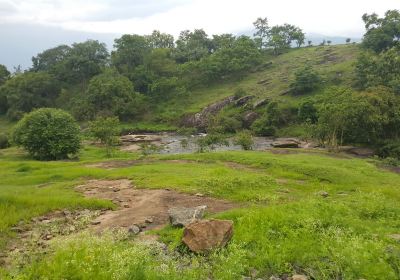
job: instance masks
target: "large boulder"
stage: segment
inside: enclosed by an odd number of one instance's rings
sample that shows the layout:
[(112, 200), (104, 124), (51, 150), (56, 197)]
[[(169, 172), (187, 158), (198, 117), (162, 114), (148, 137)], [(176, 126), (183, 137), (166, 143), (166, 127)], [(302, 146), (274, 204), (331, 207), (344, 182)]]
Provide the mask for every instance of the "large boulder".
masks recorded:
[(203, 218), (205, 211), (207, 207), (206, 205), (201, 205), (203, 206), (199, 206), (192, 208), (178, 207), (170, 208), (168, 211), (170, 222), (173, 226), (185, 226), (191, 223), (201, 219)]
[(185, 227), (183, 234), (183, 243), (187, 245), (191, 251), (198, 253), (209, 251), (213, 249), (219, 248), (223, 247), (229, 242), (233, 235), (233, 222), (229, 220), (202, 220), (190, 224)]
[(299, 148), (300, 141), (296, 140), (297, 139), (293, 139), (287, 138), (289, 139), (278, 139), (271, 144), (274, 148)]
[(247, 113), (246, 113), (243, 118), (244, 123), (245, 127), (250, 127), (255, 120), (259, 117), (259, 114), (255, 112), (251, 111)]

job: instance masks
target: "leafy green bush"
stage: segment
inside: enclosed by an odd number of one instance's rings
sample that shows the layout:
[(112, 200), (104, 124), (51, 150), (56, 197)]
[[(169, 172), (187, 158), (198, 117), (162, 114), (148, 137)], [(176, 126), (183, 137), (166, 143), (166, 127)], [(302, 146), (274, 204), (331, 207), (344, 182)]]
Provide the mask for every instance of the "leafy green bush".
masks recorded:
[(99, 140), (106, 148), (107, 156), (111, 156), (113, 148), (119, 141), (118, 136), (120, 132), (119, 125), (119, 119), (116, 117), (109, 117), (107, 118), (103, 117), (99, 117), (94, 121), (89, 123), (89, 127), (90, 133), (93, 137)]
[(253, 137), (249, 131), (245, 130), (238, 133), (235, 138), (234, 142), (236, 145), (240, 145), (243, 149), (244, 150), (252, 150), (254, 143)]
[(24, 116), (23, 119), (18, 122), (13, 133), (13, 141), (19, 146), (21, 146), (28, 151), (30, 155), (39, 160), (55, 160), (68, 158), (68, 155), (78, 153), (80, 146), (80, 130), (78, 125), (70, 114), (60, 109), (47, 108), (43, 108), (34, 111)]
[(9, 147), (10, 143), (9, 142), (8, 136), (5, 134), (0, 134), (0, 149), (4, 149)]
[(259, 118), (252, 124), (251, 129), (256, 135), (261, 136), (274, 136), (276, 132), (276, 128), (274, 126), (268, 125), (268, 120), (265, 119), (267, 118)]
[(380, 157), (385, 158), (394, 158), (398, 160), (400, 160), (400, 141), (388, 141), (384, 143), (378, 148), (377, 153)]
[(213, 150), (217, 147), (215, 146), (221, 146), (226, 145), (224, 146), (229, 146), (229, 143), (225, 136), (221, 134), (213, 133), (214, 134), (209, 134), (203, 137), (201, 137), (197, 140), (198, 150), (199, 152), (203, 152), (208, 149)]
[(311, 66), (308, 65), (303, 68), (299, 70), (295, 73), (295, 78), (294, 82), (291, 83), (290, 88), (291, 92), (294, 94), (305, 94), (311, 92), (319, 87), (322, 81), (322, 80), (319, 74), (313, 70)]
[(312, 101), (308, 100), (302, 103), (301, 103), (298, 109), (298, 116), (301, 121), (306, 122), (312, 123), (316, 123), (318, 119), (317, 112), (317, 110)]

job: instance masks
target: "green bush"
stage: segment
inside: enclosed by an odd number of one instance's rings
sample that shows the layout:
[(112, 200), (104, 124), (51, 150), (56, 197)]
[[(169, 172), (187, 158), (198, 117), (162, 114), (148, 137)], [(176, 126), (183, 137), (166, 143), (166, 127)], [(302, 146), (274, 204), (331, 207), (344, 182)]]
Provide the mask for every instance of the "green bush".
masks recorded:
[(236, 145), (240, 145), (243, 149), (244, 150), (252, 150), (254, 143), (253, 137), (252, 136), (250, 132), (246, 130), (247, 131), (242, 131), (237, 134), (235, 138), (234, 142)]
[(291, 83), (290, 88), (291, 92), (294, 94), (305, 94), (311, 92), (319, 87), (322, 81), (322, 80), (318, 73), (313, 70), (311, 66), (305, 66), (305, 67), (301, 69), (295, 73), (295, 78), (294, 82)]
[(34, 111), (24, 116), (23, 119), (18, 122), (13, 133), (13, 141), (19, 146), (21, 146), (28, 151), (30, 155), (36, 159), (43, 160), (55, 160), (68, 158), (68, 155), (78, 153), (80, 146), (80, 138), (79, 136), (80, 130), (78, 125), (71, 115), (63, 110), (50, 108), (43, 108)]
[(213, 133), (214, 134), (209, 134), (204, 137), (200, 137), (197, 141), (196, 143), (198, 146), (198, 150), (199, 152), (203, 152), (208, 149), (210, 150), (214, 150), (217, 146), (221, 146), (226, 145), (224, 146), (229, 146), (229, 143), (225, 136), (221, 134)]
[(5, 134), (0, 134), (0, 149), (4, 149), (9, 147), (10, 143), (9, 142), (8, 136)]
[(113, 147), (118, 144), (119, 141), (118, 136), (120, 132), (119, 124), (119, 119), (116, 117), (110, 117), (106, 118), (104, 117), (100, 117), (95, 120), (89, 123), (89, 128), (91, 136), (98, 140), (106, 147), (107, 156), (112, 156)]
[(385, 158), (393, 158), (399, 160), (400, 160), (400, 141), (386, 141), (388, 142), (384, 143), (378, 148), (377, 153), (380, 157)]

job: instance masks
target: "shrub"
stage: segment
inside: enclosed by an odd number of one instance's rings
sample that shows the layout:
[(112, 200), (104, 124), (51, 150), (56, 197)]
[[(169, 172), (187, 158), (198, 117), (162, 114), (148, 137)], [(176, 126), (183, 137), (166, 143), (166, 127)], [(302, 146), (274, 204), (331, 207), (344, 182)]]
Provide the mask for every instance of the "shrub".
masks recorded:
[(400, 160), (400, 141), (386, 141), (388, 142), (384, 143), (378, 148), (377, 153), (380, 157), (385, 158), (389, 158), (387, 157), (398, 159), (396, 160)]
[(300, 120), (304, 122), (308, 122), (313, 124), (317, 122), (318, 121), (317, 110), (315, 106), (314, 107), (314, 103), (309, 100), (307, 100), (300, 105), (298, 109), (298, 115)]
[(60, 109), (47, 108), (43, 108), (34, 111), (24, 116), (17, 124), (13, 133), (13, 141), (19, 146), (21, 146), (28, 151), (30, 155), (36, 159), (43, 160), (55, 160), (68, 158), (68, 155), (77, 153), (80, 147), (79, 126), (70, 114)]
[(10, 143), (9, 142), (8, 136), (5, 134), (0, 134), (0, 149), (4, 149), (9, 147)]
[(90, 133), (93, 137), (99, 140), (106, 148), (107, 156), (111, 156), (113, 148), (119, 142), (118, 137), (120, 132), (119, 125), (119, 119), (116, 117), (99, 117), (94, 121), (89, 123), (89, 127)]
[(305, 94), (311, 92), (316, 89), (320, 86), (322, 80), (318, 73), (317, 73), (313, 70), (311, 66), (305, 66), (305, 67), (301, 69), (295, 73), (295, 78), (294, 82), (291, 83), (290, 88), (291, 92), (294, 94)]
[(258, 119), (252, 124), (251, 129), (256, 135), (261, 136), (274, 136), (276, 132), (276, 128), (273, 126), (268, 124), (268, 122), (265, 118), (261, 118), (259, 119)]
[(203, 152), (207, 149), (214, 150), (216, 146), (223, 146), (221, 145), (229, 146), (229, 143), (225, 136), (221, 134), (213, 133), (214, 134), (209, 134), (204, 137), (200, 137), (197, 141), (198, 149), (199, 152)]
[(236, 145), (240, 145), (243, 149), (244, 150), (252, 150), (254, 143), (254, 141), (252, 136), (250, 132), (246, 130), (239, 132), (236, 136), (234, 142)]

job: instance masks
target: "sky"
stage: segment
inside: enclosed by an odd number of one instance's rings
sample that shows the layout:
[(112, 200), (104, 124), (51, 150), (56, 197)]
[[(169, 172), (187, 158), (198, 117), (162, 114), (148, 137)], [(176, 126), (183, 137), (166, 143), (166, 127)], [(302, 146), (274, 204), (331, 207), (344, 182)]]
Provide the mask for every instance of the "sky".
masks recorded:
[[(329, 36), (339, 36), (361, 38), (364, 28), (361, 18), (362, 14), (375, 12), (382, 15), (387, 9), (400, 9), (400, 0), (289, 0), (247, 0), (243, 1), (233, 0), (0, 0), (0, 51), (3, 45), (11, 49), (25, 48), (30, 45), (35, 49), (62, 40), (62, 34), (66, 33), (66, 44), (71, 34), (94, 37), (98, 36), (102, 38), (109, 35), (114, 38), (118, 35), (127, 33), (148, 34), (155, 29), (178, 36), (179, 32), (186, 29), (203, 28), (208, 34), (229, 33), (237, 34), (252, 31), (252, 23), (258, 17), (267, 17), (270, 25), (287, 23), (294, 24), (302, 28), (307, 34), (314, 33)], [(37, 34), (43, 42), (39, 47), (33, 34)], [(20, 46), (23, 38), (30, 39), (24, 46)], [(18, 45), (12, 43), (18, 40)], [(3, 58), (0, 54), (0, 63)], [(32, 34), (31, 28), (35, 30)]]

